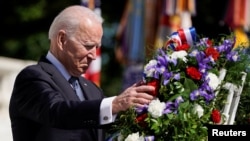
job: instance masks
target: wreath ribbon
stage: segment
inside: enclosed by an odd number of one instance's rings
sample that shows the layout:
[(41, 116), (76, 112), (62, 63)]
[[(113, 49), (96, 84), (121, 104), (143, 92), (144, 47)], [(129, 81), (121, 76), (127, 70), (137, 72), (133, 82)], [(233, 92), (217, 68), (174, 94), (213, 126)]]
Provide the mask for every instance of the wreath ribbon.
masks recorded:
[(188, 45), (192, 46), (196, 40), (196, 29), (193, 27), (189, 27), (191, 28), (183, 29), (183, 28), (176, 31), (178, 32), (173, 32), (170, 37), (170, 39), (171, 40), (167, 41), (166, 45), (172, 49), (174, 50), (177, 46), (180, 46), (184, 44), (190, 44)]
[(179, 29), (177, 32), (180, 38), (181, 42), (181, 44), (183, 44), (188, 43), (190, 46), (193, 45), (193, 44), (196, 40), (196, 31), (194, 27), (191, 27), (187, 29)]

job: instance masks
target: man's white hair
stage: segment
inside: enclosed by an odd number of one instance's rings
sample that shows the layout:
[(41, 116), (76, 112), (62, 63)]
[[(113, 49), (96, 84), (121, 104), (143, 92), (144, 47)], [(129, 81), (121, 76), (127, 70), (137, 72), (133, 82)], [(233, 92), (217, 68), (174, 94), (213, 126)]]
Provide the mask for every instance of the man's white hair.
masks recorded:
[(74, 5), (66, 8), (57, 15), (54, 19), (51, 25), (49, 30), (48, 37), (50, 40), (54, 38), (58, 33), (62, 29), (66, 31), (69, 36), (72, 36), (76, 31), (80, 24), (81, 20), (87, 19), (91, 19), (93, 21), (102, 23), (102, 18), (90, 9), (83, 6), (78, 5)]

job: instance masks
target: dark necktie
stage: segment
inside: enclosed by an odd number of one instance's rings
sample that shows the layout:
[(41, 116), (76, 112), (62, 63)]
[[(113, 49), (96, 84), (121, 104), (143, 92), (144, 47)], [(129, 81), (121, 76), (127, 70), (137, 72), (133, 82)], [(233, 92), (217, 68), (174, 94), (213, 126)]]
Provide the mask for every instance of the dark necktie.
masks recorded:
[(82, 91), (78, 81), (78, 79), (79, 78), (75, 77), (72, 76), (69, 80), (69, 82), (72, 86), (76, 94), (79, 98), (82, 102), (84, 99)]

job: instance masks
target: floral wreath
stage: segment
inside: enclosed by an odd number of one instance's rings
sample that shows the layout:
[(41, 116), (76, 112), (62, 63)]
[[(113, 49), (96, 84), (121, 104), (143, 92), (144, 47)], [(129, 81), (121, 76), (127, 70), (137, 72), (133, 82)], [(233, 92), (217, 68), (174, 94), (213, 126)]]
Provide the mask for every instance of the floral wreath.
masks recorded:
[[(132, 107), (128, 110), (119, 114), (112, 129), (110, 129), (111, 137), (107, 140), (130, 141), (154, 141), (177, 140), (207, 140), (207, 135), (208, 125), (219, 124), (223, 124), (225, 120), (221, 111), (226, 102), (226, 93), (222, 86), (223, 83), (230, 82), (240, 84), (239, 71), (245, 71), (246, 67), (245, 58), (240, 47), (234, 47), (235, 41), (234, 35), (225, 35), (218, 41), (204, 37), (198, 38), (194, 26), (187, 29), (180, 29), (172, 34), (168, 40), (162, 48), (157, 49), (153, 57), (149, 59), (144, 67), (143, 80), (144, 84), (155, 86), (155, 90), (152, 94), (155, 98), (152, 102), (142, 108), (136, 108)], [(227, 75), (221, 79), (221, 72), (227, 70)]]

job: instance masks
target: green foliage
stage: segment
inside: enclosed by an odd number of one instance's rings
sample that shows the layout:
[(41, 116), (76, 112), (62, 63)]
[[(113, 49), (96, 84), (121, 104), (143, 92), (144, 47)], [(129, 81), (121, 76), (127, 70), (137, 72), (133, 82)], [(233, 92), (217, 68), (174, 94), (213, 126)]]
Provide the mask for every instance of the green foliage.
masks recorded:
[[(247, 73), (245, 83), (244, 83), (242, 92), (240, 96), (240, 100), (237, 111), (234, 124), (245, 125), (250, 125), (250, 85), (250, 73), (249, 69), (250, 55), (250, 48), (248, 47), (249, 48), (245, 48), (245, 55), (244, 53), (241, 57), (242, 61), (237, 64), (230, 64), (226, 67), (229, 67), (228, 71), (229, 71), (231, 75), (226, 77), (227, 81), (233, 83), (237, 85), (239, 85), (242, 83), (241, 79), (241, 75), (242, 76), (240, 72), (244, 71)], [(237, 71), (230, 71), (232, 70), (239, 70)], [(247, 68), (246, 70), (246, 66), (247, 64)], [(239, 50), (240, 48), (236, 49)]]
[[(49, 25), (56, 14), (64, 8), (69, 5), (76, 4), (74, 1), (55, 1), (41, 0), (35, 1), (29, 0), (21, 1), (11, 0), (1, 2), (0, 7), (2, 13), (1, 26), (5, 29), (1, 35), (0, 42), (0, 55), (3, 56), (27, 60), (37, 60), (40, 56), (47, 49), (48, 51), (49, 46), (47, 36)], [(76, 3), (80, 5), (80, 0)], [(9, 8), (3, 8), (7, 6)]]
[(35, 20), (43, 18), (45, 16), (44, 14), (44, 10), (46, 5), (46, 1), (45, 0), (41, 0), (36, 3), (28, 6), (21, 6), (17, 7), (16, 12), (19, 16), (21, 21), (25, 22), (29, 22)]
[(247, 75), (245, 83), (243, 87), (243, 91), (242, 91), (240, 99), (240, 104), (239, 102), (238, 108), (235, 119), (235, 123), (233, 124), (246, 125), (250, 125), (250, 92), (249, 94), (250, 90), (250, 72), (248, 72)]
[(39, 59), (39, 57), (43, 54), (47, 53), (47, 52), (49, 48), (49, 41), (47, 35), (47, 33), (36, 33), (36, 34), (29, 36), (28, 37), (25, 43), (25, 46), (27, 46), (27, 52), (30, 52), (30, 54), (28, 54), (27, 53), (26, 58), (34, 58), (35, 60)]

